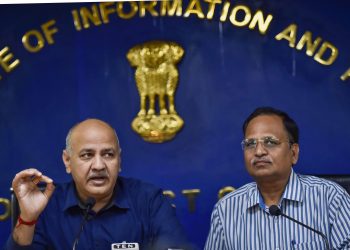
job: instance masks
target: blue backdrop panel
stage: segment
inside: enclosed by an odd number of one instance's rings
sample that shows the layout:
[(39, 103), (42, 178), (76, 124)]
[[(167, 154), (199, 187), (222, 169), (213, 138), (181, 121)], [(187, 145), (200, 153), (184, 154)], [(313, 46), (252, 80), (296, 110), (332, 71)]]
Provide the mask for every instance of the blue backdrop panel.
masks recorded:
[[(65, 173), (61, 157), (67, 131), (75, 123), (89, 117), (100, 118), (110, 123), (118, 131), (122, 148), (122, 174), (142, 179), (174, 192), (177, 197), (171, 201), (177, 206), (177, 212), (191, 239), (199, 248), (203, 248), (210, 221), (210, 214), (220, 188), (230, 185), (236, 188), (252, 180), (245, 171), (240, 144), (242, 138), (241, 125), (248, 114), (259, 105), (271, 105), (289, 112), (301, 128), (301, 158), (295, 168), (297, 172), (316, 174), (349, 174), (348, 160), (350, 132), (350, 81), (340, 81), (340, 77), (350, 66), (350, 56), (349, 3), (345, 1), (256, 1), (232, 1), (231, 8), (242, 3), (254, 13), (259, 9), (266, 15), (273, 14), (273, 21), (264, 36), (256, 30), (235, 26), (228, 20), (219, 22), (222, 5), (217, 5), (213, 20), (200, 19), (194, 13), (187, 18), (180, 16), (153, 17), (148, 12), (145, 17), (136, 16), (127, 20), (111, 14), (109, 23), (76, 31), (71, 12), (84, 7), (91, 8), (92, 3), (78, 4), (46, 4), (0, 5), (0, 50), (7, 46), (16, 59), (20, 59), (20, 63), (10, 74), (0, 67), (0, 156), (1, 162), (0, 197), (9, 199), (9, 189), (14, 174), (25, 168), (36, 167), (57, 182), (68, 181), (71, 177)], [(126, 58), (127, 51), (133, 46), (151, 40), (175, 41), (184, 48), (185, 54), (178, 66), (180, 78), (175, 100), (176, 109), (186, 124), (172, 141), (160, 144), (151, 144), (144, 141), (131, 129), (131, 123), (139, 110), (139, 97), (134, 78), (134, 72)], [(274, 37), (292, 23), (297, 25), (297, 43), (305, 31), (311, 31), (314, 39), (318, 36), (334, 45), (340, 51), (336, 61), (330, 66), (322, 65), (306, 54), (304, 49), (300, 51), (289, 47), (287, 40), (278, 41)], [(40, 51), (33, 53), (26, 50), (22, 43), (22, 36), (30, 30), (41, 30), (40, 26), (53, 19), (58, 32), (53, 34), (54, 44), (46, 43)], [(185, 189), (200, 189), (194, 213), (189, 212), (187, 199), (181, 192)], [(10, 220), (0, 221), (0, 246), (4, 243), (10, 232)], [(206, 15), (209, 6), (203, 1), (199, 1)], [(183, 14), (189, 2), (183, 1)], [(0, 214), (4, 213), (4, 207), (0, 205)]]

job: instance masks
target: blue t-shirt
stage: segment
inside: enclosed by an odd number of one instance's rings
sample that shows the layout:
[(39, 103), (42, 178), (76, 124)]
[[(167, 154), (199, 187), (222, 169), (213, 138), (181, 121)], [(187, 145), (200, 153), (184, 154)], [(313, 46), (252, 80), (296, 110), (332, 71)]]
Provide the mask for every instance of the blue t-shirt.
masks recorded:
[[(159, 249), (178, 248), (189, 249), (188, 243), (183, 230), (176, 216), (174, 209), (163, 195), (161, 189), (134, 179), (126, 178), (119, 176), (117, 181), (112, 202), (108, 206), (97, 213), (91, 214), (84, 226), (77, 244), (75, 250), (83, 249), (100, 250), (111, 249), (111, 244), (116, 243), (138, 243), (141, 249)], [(44, 211), (40, 216), (36, 226), (34, 238), (31, 246), (21, 247), (14, 242), (12, 236), (10, 236), (5, 249), (72, 249), (73, 243), (78, 234), (83, 217), (84, 211), (76, 194), (74, 182), (56, 185), (54, 193)]]

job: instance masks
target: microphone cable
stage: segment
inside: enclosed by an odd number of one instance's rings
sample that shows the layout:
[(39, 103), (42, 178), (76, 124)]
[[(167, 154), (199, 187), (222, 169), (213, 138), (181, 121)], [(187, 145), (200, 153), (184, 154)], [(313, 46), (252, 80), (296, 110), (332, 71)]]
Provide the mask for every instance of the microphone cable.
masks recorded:
[(280, 215), (302, 226), (312, 231), (321, 236), (326, 246), (326, 250), (330, 250), (329, 244), (326, 235), (321, 232), (308, 226), (305, 224), (287, 215), (285, 215), (277, 205), (271, 205), (269, 208), (269, 213), (274, 216), (278, 216)]
[(73, 248), (71, 249), (75, 250), (76, 245), (78, 245), (78, 240), (79, 242), (80, 235), (83, 230), (83, 228), (85, 224), (87, 221), (88, 215), (91, 210), (95, 204), (96, 202), (96, 200), (92, 197), (88, 197), (85, 204), (86, 206), (86, 211), (85, 209), (84, 214), (82, 222), (81, 222), (79, 231), (75, 239), (73, 244)]

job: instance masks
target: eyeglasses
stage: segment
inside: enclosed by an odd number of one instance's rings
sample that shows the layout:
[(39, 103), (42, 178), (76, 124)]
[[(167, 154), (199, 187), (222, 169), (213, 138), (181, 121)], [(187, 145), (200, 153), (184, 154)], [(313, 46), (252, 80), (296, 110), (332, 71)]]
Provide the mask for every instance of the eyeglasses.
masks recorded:
[(283, 141), (279, 139), (269, 136), (267, 136), (260, 139), (253, 138), (245, 139), (241, 142), (242, 150), (255, 150), (259, 142), (263, 144), (261, 145), (266, 149), (270, 149), (277, 148), (281, 143), (285, 142), (291, 143), (290, 141)]

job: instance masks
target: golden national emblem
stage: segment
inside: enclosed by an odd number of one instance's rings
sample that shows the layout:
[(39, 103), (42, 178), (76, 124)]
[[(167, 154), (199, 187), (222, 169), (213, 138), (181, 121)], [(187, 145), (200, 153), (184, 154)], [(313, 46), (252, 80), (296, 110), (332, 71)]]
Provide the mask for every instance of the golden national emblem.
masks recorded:
[(145, 141), (159, 143), (166, 141), (171, 140), (183, 126), (184, 122), (180, 116), (176, 113), (174, 99), (179, 77), (179, 73), (176, 64), (180, 61), (184, 54), (184, 49), (174, 42), (156, 41), (152, 41), (137, 45), (130, 49), (126, 55), (132, 67), (136, 67), (135, 75), (135, 79), (140, 98), (140, 110), (132, 123), (133, 130), (139, 134)]

